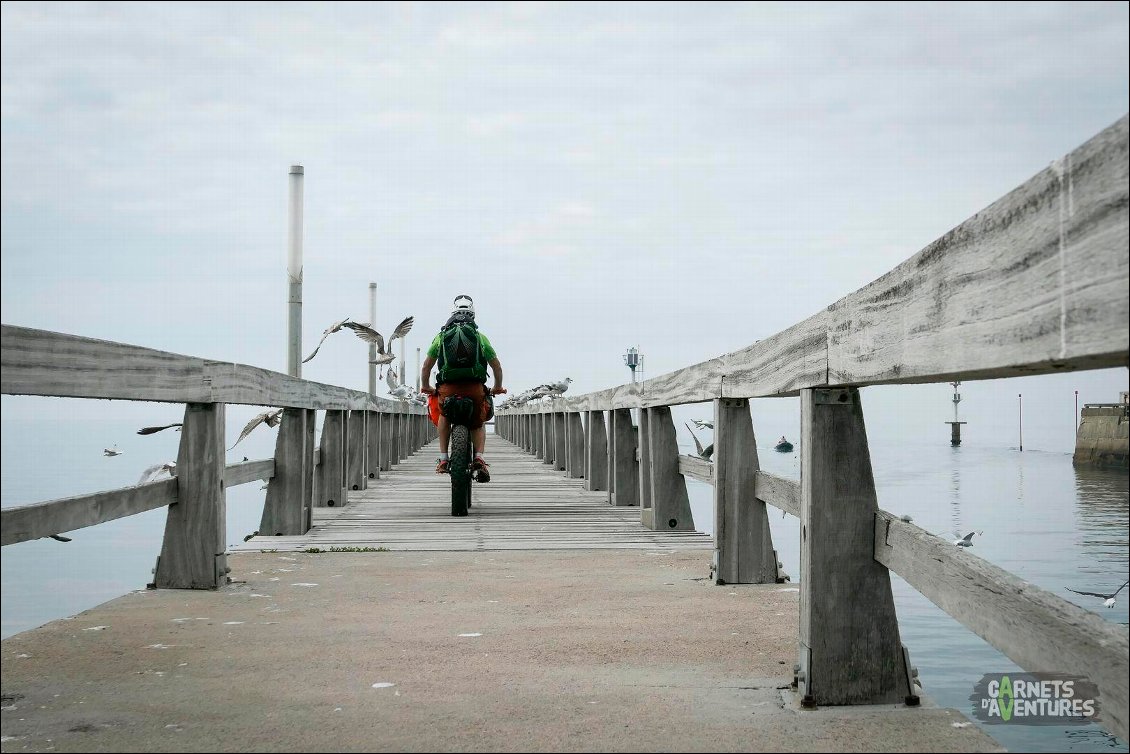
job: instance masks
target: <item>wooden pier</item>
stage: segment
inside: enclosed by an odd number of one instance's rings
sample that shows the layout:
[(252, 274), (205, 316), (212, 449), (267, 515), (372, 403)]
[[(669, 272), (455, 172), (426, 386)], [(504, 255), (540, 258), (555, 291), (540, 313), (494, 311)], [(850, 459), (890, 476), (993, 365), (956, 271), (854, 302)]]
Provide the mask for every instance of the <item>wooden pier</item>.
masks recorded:
[[(254, 367), (3, 324), (0, 392), (6, 394), (184, 403), (185, 415), (175, 479), (2, 510), (2, 545), (15, 544), (163, 507), (168, 520), (152, 589), (3, 641), (4, 750), (474, 749), (808, 749), (975, 750), (993, 744), (921, 695), (910, 651), (902, 643), (890, 587), (894, 573), (1024, 669), (1081, 676), (1099, 687), (1102, 727), (1127, 739), (1130, 656), (1128, 630), (1025, 581), (878, 507), (861, 386), (963, 381), (1130, 365), (1130, 123), (1126, 116), (879, 279), (776, 335), (735, 334), (747, 346), (646, 381), (581, 395), (499, 407), (492, 483), (477, 486), (470, 518), (450, 519), (446, 481), (432, 473), (434, 429), (418, 407)], [(780, 478), (759, 469), (750, 400), (799, 395), (801, 407), (801, 479)], [(273, 458), (226, 465), (225, 410), (229, 403), (284, 408)], [(226, 542), (226, 487), (268, 479), (260, 536), (244, 545)], [(716, 451), (711, 461), (679, 455), (671, 406), (710, 403)], [(796, 588), (784, 586), (766, 514), (770, 506), (800, 518), (801, 558)], [(688, 476), (713, 485), (715, 537), (697, 533), (686, 490)], [(402, 702), (372, 696), (372, 683), (413, 678)], [(137, 652), (173, 650), (178, 663), (155, 663)]]

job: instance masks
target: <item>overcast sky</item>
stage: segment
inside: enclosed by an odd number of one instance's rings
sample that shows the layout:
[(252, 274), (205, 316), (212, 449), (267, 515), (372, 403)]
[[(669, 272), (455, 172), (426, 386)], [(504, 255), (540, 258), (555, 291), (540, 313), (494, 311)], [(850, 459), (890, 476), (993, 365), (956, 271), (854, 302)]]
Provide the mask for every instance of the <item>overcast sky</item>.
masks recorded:
[[(409, 349), (427, 346), (457, 293), (474, 295), (481, 325), (497, 347), (512, 392), (569, 374), (578, 393), (626, 382), (621, 353), (639, 344), (650, 376), (743, 347), (789, 326), (876, 278), (1125, 114), (1128, 109), (1128, 7), (1127, 3), (855, 4), (593, 4), (2, 3), (2, 321), (285, 371), (287, 166), (306, 166), (304, 352), (339, 318), (368, 319), (368, 282), (379, 282), (378, 330), (415, 314)], [(303, 376), (363, 390), (367, 384), (365, 344), (344, 332), (330, 339)]]

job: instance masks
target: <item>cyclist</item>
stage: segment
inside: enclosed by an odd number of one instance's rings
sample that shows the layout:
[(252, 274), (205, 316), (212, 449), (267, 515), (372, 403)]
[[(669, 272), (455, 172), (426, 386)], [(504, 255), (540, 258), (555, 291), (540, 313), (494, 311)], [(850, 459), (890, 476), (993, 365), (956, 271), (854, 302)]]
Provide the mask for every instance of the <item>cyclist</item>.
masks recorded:
[[(489, 466), (483, 458), (486, 433), (484, 425), (493, 415), (493, 395), (504, 392), (502, 367), (488, 339), (476, 326), (473, 301), (470, 296), (460, 295), (455, 298), (451, 316), (431, 344), (421, 370), (421, 392), (429, 395), (429, 415), (438, 428), (441, 457), (437, 461), (436, 474), (443, 474), (449, 471), (449, 442), (451, 425), (440, 409), (441, 402), (448, 397), (463, 396), (476, 402), (472, 420), (466, 424), (470, 430), (474, 450), (473, 471), (476, 481), (489, 482)], [(430, 385), (432, 368), (438, 363), (439, 367), (435, 390)], [(486, 387), (488, 365), (493, 375), (494, 386), (491, 390)], [(473, 336), (470, 342), (464, 337), (469, 331)]]

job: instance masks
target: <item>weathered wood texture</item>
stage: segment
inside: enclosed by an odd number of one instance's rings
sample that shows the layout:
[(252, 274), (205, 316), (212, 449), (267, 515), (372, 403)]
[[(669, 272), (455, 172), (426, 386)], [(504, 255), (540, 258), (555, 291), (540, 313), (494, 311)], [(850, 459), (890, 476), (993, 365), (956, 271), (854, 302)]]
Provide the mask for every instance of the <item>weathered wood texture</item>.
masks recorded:
[(585, 489), (592, 491), (604, 491), (608, 489), (608, 444), (603, 411), (589, 411), (588, 416), (588, 422), (585, 447), (586, 455), (586, 474)]
[(226, 578), (226, 495), (223, 484), (225, 464), (225, 408), (223, 404), (191, 403), (186, 406), (177, 461), (177, 503), (169, 506), (162, 547), (153, 582), (157, 588), (216, 589)]
[(639, 505), (639, 489), (636, 433), (632, 423), (631, 415), (629, 409), (617, 409), (610, 412), (611, 433), (614, 437), (613, 449), (614, 455), (610, 464), (610, 473), (613, 478), (613, 483), (610, 502), (616, 506), (632, 506)]
[(565, 414), (559, 412), (553, 414), (554, 440), (555, 444), (554, 457), (554, 468), (561, 471), (565, 471), (567, 462), (567, 452), (566, 429)]
[(341, 493), (344, 486), (344, 461), (345, 411), (329, 410), (325, 412), (320, 442), (320, 455), (318, 487), (314, 504), (319, 507), (332, 507), (343, 504)]
[(7, 394), (138, 400), (183, 403), (225, 403), (285, 407), (392, 410), (394, 403), (384, 398), (373, 398), (366, 393), (300, 379), (256, 367), (179, 355), (154, 349), (5, 324), (0, 327), (0, 392)]
[(571, 412), (565, 416), (568, 465), (568, 478), (583, 478), (585, 474), (584, 470), (585, 464), (585, 434), (580, 413)]
[(689, 477), (710, 484), (714, 484), (713, 464), (709, 461), (695, 456), (687, 455), (680, 455), (678, 460), (679, 468), (679, 472), (685, 477)]
[(72, 531), (169, 505), (177, 502), (177, 482), (174, 478), (132, 487), (43, 502), (0, 510), (0, 545), (8, 545)]
[(874, 559), (900, 577), (935, 604), (1026, 670), (1059, 672), (1082, 676), (1099, 685), (1102, 725), (1126, 741), (1130, 644), (1125, 626), (1119, 626), (1015, 576), (961, 548), (881, 509), (874, 519)]
[[(936, 382), (982, 379), (1127, 365), (1130, 354), (1130, 263), (1126, 253), (1130, 231), (1128, 161), (1128, 120), (1126, 116), (931, 244), (882, 277), (787, 330), (721, 357), (638, 383), (553, 401), (553, 410), (587, 410), (693, 403), (715, 398), (793, 395), (807, 387)], [(543, 404), (532, 404), (513, 410), (531, 412), (550, 410)]]
[(715, 581), (719, 584), (748, 583), (776, 583), (778, 570), (765, 504), (756, 498), (756, 476), (759, 464), (748, 399), (719, 399), (714, 402), (714, 478), (713, 497), (715, 521)]
[(351, 490), (359, 490), (364, 488), (365, 472), (365, 456), (366, 444), (364, 411), (358, 410), (351, 410), (348, 414), (345, 444), (346, 461), (345, 486)]
[(758, 470), (756, 474), (755, 489), (756, 498), (766, 504), (771, 505), (789, 514), (799, 517), (801, 512), (801, 488), (799, 482)]
[(395, 444), (395, 434), (396, 418), (394, 414), (381, 414), (381, 436), (380, 459), (380, 468), (382, 472), (386, 472), (390, 470), (394, 464)]
[(914, 694), (908, 683), (888, 571), (873, 557), (875, 518), (878, 508), (859, 391), (851, 388), (802, 390), (801, 489), (800, 662), (803, 671), (800, 694), (821, 705), (897, 703)]
[(284, 409), (276, 440), (274, 463), (274, 475), (269, 482), (259, 529), (261, 536), (300, 535), (307, 531), (307, 517), (306, 508), (309, 504), (309, 498), (305, 496), (307, 474), (311, 472), (312, 457), (306, 454), (306, 423), (308, 409)]
[(646, 408), (648, 415), (650, 482), (653, 519), (650, 527), (654, 530), (679, 531), (693, 531), (695, 527), (684, 477), (679, 472), (679, 455), (676, 433), (669, 406)]
[(638, 456), (636, 467), (638, 477), (637, 486), (639, 503), (641, 510), (641, 523), (649, 529), (653, 529), (654, 515), (652, 508), (652, 494), (650, 452), (650, 408), (641, 408), (638, 412), (637, 444)]
[(320, 459), (320, 450), (317, 446), (316, 436), (317, 418), (317, 410), (311, 409), (304, 409), (306, 414), (305, 425), (303, 457), (306, 465), (303, 470), (303, 492), (302, 505), (305, 511), (303, 526), (307, 531), (312, 524), (312, 516), (314, 504), (314, 492), (316, 488), (317, 470)]
[(225, 467), (223, 482), (225, 488), (237, 486), (259, 480), (268, 480), (275, 475), (275, 463), (274, 458), (230, 464)]
[(366, 415), (365, 435), (366, 439), (365, 446), (365, 476), (368, 481), (380, 479), (381, 461), (380, 447), (382, 439), (381, 414), (370, 410)]

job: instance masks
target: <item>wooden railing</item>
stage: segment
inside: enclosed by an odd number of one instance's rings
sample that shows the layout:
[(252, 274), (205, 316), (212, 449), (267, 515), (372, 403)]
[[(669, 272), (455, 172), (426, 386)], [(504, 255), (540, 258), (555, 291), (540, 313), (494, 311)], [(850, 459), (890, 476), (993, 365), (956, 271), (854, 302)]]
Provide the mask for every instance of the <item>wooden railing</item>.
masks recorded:
[[(610, 504), (640, 506), (643, 525), (653, 528), (692, 528), (685, 477), (712, 484), (715, 516), (714, 578), (719, 583), (766, 583), (781, 577), (766, 513), (767, 503), (801, 518), (800, 611), (797, 686), (808, 704), (882, 703), (916, 699), (909, 660), (899, 636), (888, 574), (896, 574), (1026, 670), (1073, 672), (1098, 684), (1105, 728), (1127, 739), (1128, 632), (878, 508), (859, 386), (972, 380), (1130, 365), (1130, 306), (1128, 265), (1128, 121), (1125, 117), (877, 280), (791, 328), (733, 352), (643, 382), (499, 410), (498, 433), (596, 490), (608, 490)], [(801, 397), (800, 482), (760, 471), (748, 399), (784, 395)], [(670, 406), (713, 401), (715, 450), (711, 462), (678, 453)]]
[[(226, 580), (226, 488), (259, 480), (269, 480), (259, 532), (264, 535), (302, 535), (309, 529), (313, 507), (344, 504), (346, 491), (361, 489), (435, 436), (422, 408), (339, 387), (313, 382), (254, 367), (183, 356), (140, 347), (3, 324), (0, 330), (0, 390), (3, 394), (156, 401), (186, 404), (175, 478), (114, 490), (0, 510), (0, 543), (7, 545), (71, 531), (161, 507), (168, 507), (168, 518), (153, 585), (163, 588), (215, 588)], [(226, 465), (224, 416), (227, 403), (283, 408), (274, 458)], [(326, 411), (319, 448), (314, 447), (316, 410)]]

